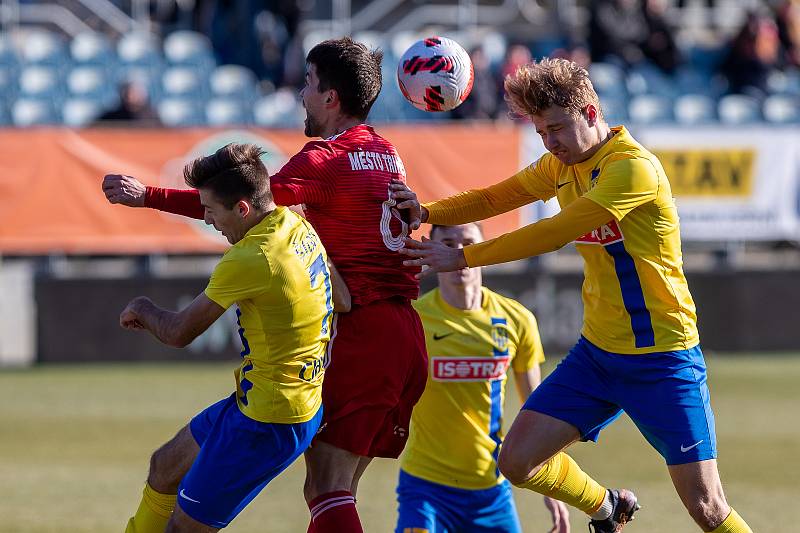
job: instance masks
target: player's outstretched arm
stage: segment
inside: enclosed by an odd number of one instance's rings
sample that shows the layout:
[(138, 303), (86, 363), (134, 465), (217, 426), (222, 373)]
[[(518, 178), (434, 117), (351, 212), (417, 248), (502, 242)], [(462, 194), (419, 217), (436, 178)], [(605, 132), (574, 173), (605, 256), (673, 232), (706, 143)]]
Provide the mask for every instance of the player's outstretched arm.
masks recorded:
[(207, 297), (205, 293), (201, 293), (183, 310), (176, 312), (166, 310), (159, 307), (146, 297), (138, 297), (131, 301), (122, 312), (120, 316), (120, 326), (126, 329), (137, 330), (147, 330), (163, 343), (173, 347), (182, 348), (186, 346), (202, 333), (224, 313), (225, 309)]
[(430, 267), (421, 274), (426, 275), (433, 272), (452, 271), (466, 266), (473, 267), (502, 263), (536, 256), (556, 250), (614, 219), (610, 211), (591, 200), (582, 197), (568, 205), (553, 217), (544, 219), (499, 237), (480, 243), (470, 245), (460, 250), (452, 249), (448, 252), (441, 248), (447, 248), (442, 243), (424, 242), (406, 239), (405, 247), (398, 251), (412, 258), (404, 261), (404, 265), (411, 266)]
[(415, 219), (433, 224), (456, 225), (483, 220), (512, 210), (540, 199), (528, 191), (523, 184), (523, 173), (519, 173), (490, 187), (463, 192), (445, 199), (420, 205), (415, 192), (402, 182), (394, 180), (390, 185), (392, 196), (398, 203), (396, 207), (401, 210), (406, 210), (409, 215), (409, 222), (412, 227)]
[(135, 178), (131, 176), (115, 174), (109, 174), (103, 177), (102, 185), (102, 189), (108, 201), (112, 204), (119, 204), (131, 207), (145, 207), (145, 195), (146, 189), (145, 185)]
[(334, 311), (339, 313), (350, 312), (352, 304), (350, 292), (346, 284), (331, 260), (328, 258), (328, 265), (331, 275), (333, 295)]
[(147, 186), (132, 176), (113, 174), (109, 174), (104, 177), (102, 184), (103, 192), (110, 203), (125, 205), (131, 207), (146, 207), (198, 219), (204, 219), (204, 209), (201, 204), (198, 191), (194, 189), (172, 189)]

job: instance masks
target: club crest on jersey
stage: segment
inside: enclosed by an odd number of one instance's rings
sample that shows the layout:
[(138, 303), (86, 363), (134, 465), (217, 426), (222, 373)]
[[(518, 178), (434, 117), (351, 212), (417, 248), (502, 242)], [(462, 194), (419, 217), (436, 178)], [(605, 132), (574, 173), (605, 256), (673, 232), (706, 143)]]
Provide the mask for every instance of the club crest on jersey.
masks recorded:
[(459, 381), (464, 382), (493, 381), (502, 379), (505, 375), (510, 362), (510, 356), (494, 357), (449, 357), (435, 356), (431, 358), (432, 364), (431, 378), (436, 381)]
[(497, 355), (506, 354), (508, 349), (509, 333), (507, 325), (503, 323), (493, 323), (491, 331), (491, 337), (495, 352)]
[(575, 242), (579, 244), (590, 244), (607, 246), (624, 240), (619, 224), (616, 220), (613, 219), (607, 223), (576, 239)]

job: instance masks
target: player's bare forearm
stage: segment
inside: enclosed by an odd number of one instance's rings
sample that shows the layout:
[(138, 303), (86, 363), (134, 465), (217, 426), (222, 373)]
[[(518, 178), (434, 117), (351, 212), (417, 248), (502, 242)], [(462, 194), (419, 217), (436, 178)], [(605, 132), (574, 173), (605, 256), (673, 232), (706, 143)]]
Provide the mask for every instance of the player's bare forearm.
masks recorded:
[[(180, 348), (186, 346), (191, 340), (181, 329), (177, 313), (160, 308), (147, 297), (138, 297), (130, 302), (123, 314), (129, 313), (139, 323), (140, 327), (134, 329), (146, 329), (161, 342), (167, 345)], [(125, 328), (123, 317), (121, 320)]]
[(201, 293), (189, 306), (178, 312), (169, 311), (161, 308), (145, 297), (138, 297), (131, 301), (123, 311), (120, 317), (120, 325), (127, 329), (139, 330), (144, 329), (150, 332), (161, 342), (169, 346), (181, 348), (187, 345), (205, 330), (224, 313), (225, 309)]
[(541, 372), (539, 364), (535, 364), (531, 369), (514, 373), (514, 379), (518, 394), (523, 404), (541, 381)]

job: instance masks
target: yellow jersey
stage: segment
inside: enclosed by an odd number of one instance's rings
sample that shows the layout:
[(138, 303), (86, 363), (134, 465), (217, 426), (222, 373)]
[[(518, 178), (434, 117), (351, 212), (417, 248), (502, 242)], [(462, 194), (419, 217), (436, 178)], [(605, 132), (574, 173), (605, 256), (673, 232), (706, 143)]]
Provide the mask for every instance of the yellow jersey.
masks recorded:
[(242, 239), (227, 250), (213, 272), (205, 292), (208, 298), (225, 308), (237, 303), (238, 330), (242, 345), (242, 363), (236, 371), (238, 406), (242, 413), (255, 420), (271, 423), (298, 423), (310, 420), (320, 407), (325, 354), (330, 336), (333, 308), (330, 276), (326, 253), (318, 237), (306, 220), (284, 207), (278, 207), (247, 232)]
[(409, 474), (438, 484), (467, 489), (486, 489), (503, 481), (496, 462), (502, 435), (502, 418), (508, 367), (517, 372), (523, 372), (542, 362), (544, 357), (536, 321), (532, 313), (515, 301), (482, 287), (482, 307), (477, 310), (460, 310), (445, 302), (437, 288), (413, 303), (423, 323), (429, 357), (429, 375), (425, 391), (413, 411), (409, 439), (401, 460), (401, 468)]
[(556, 197), (562, 209), (559, 214), (496, 239), (465, 247), (463, 253), (470, 267), (517, 259), (554, 250), (572, 239), (585, 262), (582, 295), (584, 306), (583, 335), (592, 343), (607, 351), (624, 354), (638, 354), (689, 349), (699, 343), (695, 308), (683, 270), (678, 214), (667, 177), (658, 159), (633, 139), (623, 126), (612, 128), (613, 136), (587, 161), (567, 166), (549, 152), (509, 179), (486, 189), (466, 192), (448, 199), (424, 205), (429, 209), (428, 222), (438, 224), (459, 224), (466, 218), (486, 217), (535, 201)]

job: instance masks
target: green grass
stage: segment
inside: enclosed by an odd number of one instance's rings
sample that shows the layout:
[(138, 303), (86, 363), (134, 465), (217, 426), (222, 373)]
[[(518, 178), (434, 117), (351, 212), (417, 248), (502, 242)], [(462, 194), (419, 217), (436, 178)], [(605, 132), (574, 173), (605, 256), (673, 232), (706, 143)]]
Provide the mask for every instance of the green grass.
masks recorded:
[[(46, 532), (101, 533), (120, 531), (138, 503), (150, 453), (202, 408), (230, 392), (233, 382), (231, 365), (199, 365), (160, 365), (46, 366), (24, 371), (0, 371), (0, 533), (42, 533)], [(747, 357), (709, 357), (712, 400), (716, 412), (721, 471), (728, 499), (757, 533), (785, 533), (796, 529), (794, 510), (800, 473), (796, 460), (800, 445), (797, 410), (800, 403), (800, 356), (755, 355)], [(675, 495), (662, 460), (625, 418), (603, 432), (599, 445), (579, 444), (570, 451), (586, 471), (608, 486), (624, 486), (636, 489), (644, 508), (628, 532), (677, 533), (697, 531)], [(309, 514), (301, 496), (303, 462), (298, 462), (266, 488), (227, 530), (234, 532), (305, 532)], [(398, 462), (378, 459), (368, 470), (360, 486), (359, 510), (367, 532), (392, 532), (396, 514), (394, 491)], [(525, 532), (547, 532), (549, 519), (538, 495), (519, 491), (516, 496)], [(585, 518), (577, 511), (572, 511), (572, 531), (585, 531)], [(506, 426), (519, 406), (515, 401), (507, 406)]]

